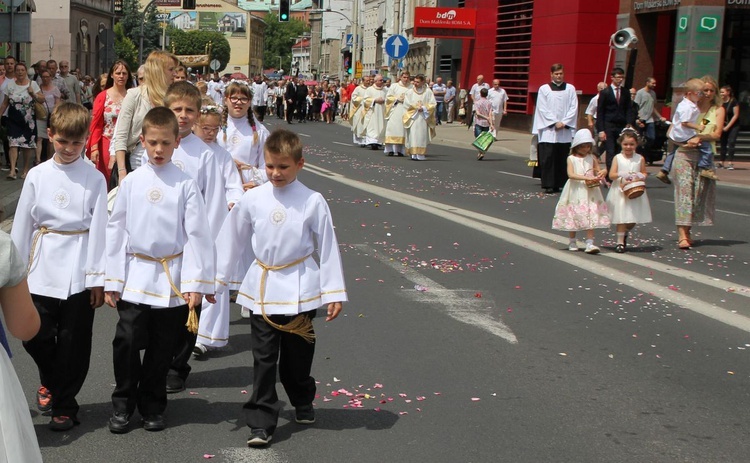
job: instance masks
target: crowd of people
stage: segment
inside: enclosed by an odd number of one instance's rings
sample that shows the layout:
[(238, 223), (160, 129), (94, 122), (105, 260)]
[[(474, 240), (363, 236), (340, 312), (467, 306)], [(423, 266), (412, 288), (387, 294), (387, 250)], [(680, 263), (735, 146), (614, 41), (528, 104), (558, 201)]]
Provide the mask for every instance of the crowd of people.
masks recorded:
[[(133, 76), (126, 62), (117, 60), (100, 79), (89, 110), (69, 91), (66, 98), (52, 82), (49, 66), (40, 72), (41, 86), (32, 81), (24, 63), (14, 63), (15, 79), (4, 88), (10, 118), (24, 120), (17, 128), (9, 123), (11, 147), (32, 152), (39, 128), (33, 119), (34, 103), (51, 105), (44, 130), (52, 147), (50, 158), (24, 170), (25, 178), (10, 237), (0, 233), (0, 257), (9, 264), (1, 279), (0, 298), (11, 335), (19, 337), (40, 371), (35, 406), (51, 418), (47, 427), (53, 431), (70, 431), (81, 421), (77, 396), (88, 374), (95, 309), (105, 303), (117, 309), (119, 319), (114, 330), (112, 414), (105, 426), (114, 434), (129, 432), (136, 411), (145, 430), (158, 432), (166, 427), (167, 394), (184, 391), (192, 356), (208, 358), (211, 351), (229, 343), (229, 291), (235, 291), (242, 317), (250, 319), (253, 362), (253, 392), (244, 407), (249, 432), (248, 446), (262, 446), (271, 442), (281, 407), (276, 391), (277, 370), (300, 424), (314, 424), (315, 381), (311, 374), (315, 342), (313, 323), (318, 307), (325, 306), (326, 322), (337, 318), (347, 297), (338, 247), (329, 209), (324, 197), (301, 184), (296, 173), (305, 166), (300, 138), (292, 132), (278, 129), (270, 133), (260, 120), (266, 114), (258, 108), (271, 99), (255, 97), (271, 88), (262, 79), (192, 82), (173, 54), (154, 50)], [(42, 461), (33, 429), (21, 390), (9, 372), (0, 394), (0, 441), (17, 443), (0, 447), (0, 459), (11, 461)], [(10, 351), (0, 325), (0, 368), (6, 373)], [(10, 296), (30, 302), (12, 309), (5, 306)], [(323, 116), (334, 98), (324, 94), (320, 110)], [(31, 320), (24, 329), (19, 328), (19, 320)]]

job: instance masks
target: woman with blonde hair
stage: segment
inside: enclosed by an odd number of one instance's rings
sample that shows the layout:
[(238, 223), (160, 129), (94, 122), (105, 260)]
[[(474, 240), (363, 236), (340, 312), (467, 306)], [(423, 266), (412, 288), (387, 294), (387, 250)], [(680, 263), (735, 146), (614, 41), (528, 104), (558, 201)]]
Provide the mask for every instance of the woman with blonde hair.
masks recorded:
[(144, 150), (139, 141), (143, 120), (147, 112), (154, 107), (163, 106), (163, 102), (168, 86), (173, 82), (176, 68), (179, 64), (178, 59), (170, 53), (158, 49), (149, 54), (144, 65), (144, 82), (137, 87), (129, 90), (123, 100), (112, 140), (113, 149), (115, 153), (116, 164), (113, 168), (112, 175), (117, 175), (118, 183), (131, 171), (140, 166), (141, 158)]

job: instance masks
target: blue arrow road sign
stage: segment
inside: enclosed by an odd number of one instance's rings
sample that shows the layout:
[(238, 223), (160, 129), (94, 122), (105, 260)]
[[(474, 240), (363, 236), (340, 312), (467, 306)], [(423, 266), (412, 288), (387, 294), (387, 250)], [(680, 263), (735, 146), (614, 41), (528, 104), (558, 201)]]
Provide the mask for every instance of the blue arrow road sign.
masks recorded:
[(409, 46), (407, 39), (401, 35), (393, 35), (386, 40), (385, 44), (385, 48), (386, 54), (392, 58), (396, 59), (400, 59), (406, 56)]

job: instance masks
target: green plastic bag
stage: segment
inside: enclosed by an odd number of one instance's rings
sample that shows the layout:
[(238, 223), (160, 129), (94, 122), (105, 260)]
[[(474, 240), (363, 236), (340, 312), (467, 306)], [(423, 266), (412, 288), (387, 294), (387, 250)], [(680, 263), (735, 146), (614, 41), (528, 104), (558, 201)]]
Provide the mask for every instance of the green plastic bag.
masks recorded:
[(480, 134), (474, 141), (472, 145), (482, 152), (486, 152), (490, 148), (494, 141), (494, 137), (489, 131), (485, 131)]

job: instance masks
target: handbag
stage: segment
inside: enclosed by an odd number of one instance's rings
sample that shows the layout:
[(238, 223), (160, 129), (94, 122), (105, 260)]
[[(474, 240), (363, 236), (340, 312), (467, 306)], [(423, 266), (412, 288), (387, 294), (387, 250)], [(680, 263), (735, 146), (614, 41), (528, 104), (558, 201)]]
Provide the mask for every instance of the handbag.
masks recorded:
[(479, 151), (486, 152), (490, 148), (494, 141), (494, 137), (492, 135), (489, 131), (484, 131), (476, 138), (472, 144), (472, 146), (476, 147)]
[(465, 116), (466, 114), (465, 108), (461, 107), (460, 109), (459, 107), (458, 114), (460, 116)]
[(46, 105), (46, 98), (44, 103), (41, 103), (35, 100), (34, 101), (34, 108), (35, 118), (38, 120), (47, 120), (49, 113), (45, 107)]

